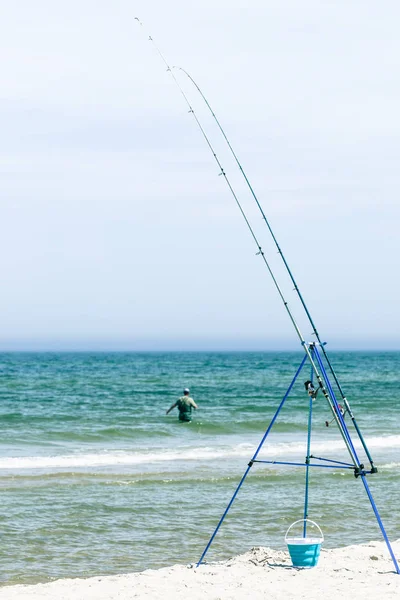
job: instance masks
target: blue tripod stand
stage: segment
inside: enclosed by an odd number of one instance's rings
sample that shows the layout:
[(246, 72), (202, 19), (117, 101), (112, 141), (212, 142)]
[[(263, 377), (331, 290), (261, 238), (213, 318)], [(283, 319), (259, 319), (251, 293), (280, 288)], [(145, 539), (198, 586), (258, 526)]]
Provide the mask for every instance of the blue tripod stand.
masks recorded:
[[(400, 574), (400, 569), (366, 479), (367, 475), (378, 473), (370, 454), (350, 408), (348, 401), (344, 398), (345, 408), (341, 407), (336, 399), (335, 393), (329, 378), (322, 358), (316, 343), (307, 344), (306, 353), (297, 370), (271, 421), (245, 471), (232, 497), (196, 566), (202, 563), (215, 537), (253, 465), (257, 463), (274, 464), (305, 467), (305, 486), (304, 519), (308, 517), (308, 503), (309, 471), (310, 467), (323, 468), (341, 468), (353, 471), (356, 478), (360, 478), (363, 484), (395, 568), (397, 574)], [(312, 366), (310, 380), (305, 382), (305, 387), (309, 397), (308, 431), (307, 436), (307, 455), (304, 463), (264, 460), (257, 459), (259, 454), (279, 414), (306, 362), (308, 357), (311, 361)], [(313, 404), (320, 389), (328, 402), (329, 406), (341, 434), (350, 456), (351, 462), (338, 461), (327, 458), (310, 455), (311, 427)], [(358, 436), (366, 453), (370, 466), (367, 470), (359, 459), (344, 417), (349, 414)], [(315, 372), (318, 377), (319, 387), (314, 387), (313, 378)]]

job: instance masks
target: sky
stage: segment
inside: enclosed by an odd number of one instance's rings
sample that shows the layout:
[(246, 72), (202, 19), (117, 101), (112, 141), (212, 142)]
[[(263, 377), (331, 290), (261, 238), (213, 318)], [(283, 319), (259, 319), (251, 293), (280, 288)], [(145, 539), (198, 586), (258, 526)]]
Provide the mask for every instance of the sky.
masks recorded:
[[(400, 41), (398, 34), (400, 7), (396, 1), (257, 0), (188, 2), (75, 0), (61, 3), (20, 0), (0, 7), (0, 131), (0, 271), (2, 280), (0, 350), (266, 350), (299, 348), (299, 340), (276, 288), (213, 157), (180, 92), (148, 35), (171, 64), (185, 68), (200, 86), (224, 128), (255, 191), (321, 335), (332, 349), (400, 349), (399, 303), (400, 131)], [(305, 341), (313, 341), (312, 330), (252, 196), (200, 95), (181, 71), (174, 71), (252, 224)]]

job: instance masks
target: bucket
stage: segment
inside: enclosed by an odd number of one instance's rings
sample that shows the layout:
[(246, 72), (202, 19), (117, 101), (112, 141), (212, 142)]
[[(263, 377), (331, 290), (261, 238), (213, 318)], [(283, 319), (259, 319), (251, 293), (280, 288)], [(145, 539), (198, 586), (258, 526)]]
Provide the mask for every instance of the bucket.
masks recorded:
[[(292, 562), (293, 566), (297, 567), (308, 568), (313, 567), (317, 565), (320, 553), (321, 545), (324, 539), (323, 534), (319, 526), (314, 522), (308, 519), (302, 519), (293, 523), (286, 532), (285, 539)], [(295, 525), (302, 523), (302, 531), (300, 536), (289, 535), (289, 533)], [(308, 523), (313, 529), (312, 534), (304, 536)]]

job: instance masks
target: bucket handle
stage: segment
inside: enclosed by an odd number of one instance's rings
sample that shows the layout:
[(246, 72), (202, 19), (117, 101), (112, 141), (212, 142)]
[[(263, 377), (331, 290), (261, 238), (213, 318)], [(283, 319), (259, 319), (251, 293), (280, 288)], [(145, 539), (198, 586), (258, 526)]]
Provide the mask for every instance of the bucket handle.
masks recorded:
[(286, 532), (285, 537), (285, 542), (287, 541), (287, 537), (290, 530), (293, 526), (301, 522), (306, 522), (310, 523), (315, 526), (316, 526), (320, 533), (321, 537), (321, 543), (324, 539), (323, 533), (322, 531), (318, 524), (313, 521), (309, 519), (300, 519), (291, 524)]

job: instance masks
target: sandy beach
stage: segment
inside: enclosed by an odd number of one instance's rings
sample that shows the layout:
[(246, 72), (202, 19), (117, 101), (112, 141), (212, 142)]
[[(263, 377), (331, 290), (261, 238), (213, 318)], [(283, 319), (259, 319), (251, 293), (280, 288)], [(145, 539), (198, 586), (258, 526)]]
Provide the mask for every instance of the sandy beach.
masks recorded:
[[(64, 579), (45, 584), (7, 586), (0, 589), (0, 599), (9, 600), (90, 600), (126, 600), (141, 598), (151, 600), (170, 598), (199, 600), (284, 599), (331, 600), (340, 598), (354, 600), (397, 599), (400, 595), (400, 576), (395, 574), (393, 565), (383, 542), (370, 543), (329, 550), (322, 549), (318, 566), (311, 569), (292, 568), (288, 553), (261, 547), (253, 548), (247, 553), (223, 562), (209, 564), (196, 568), (190, 565), (177, 565), (161, 569), (123, 575), (82, 579)], [(400, 539), (392, 545), (396, 555), (400, 555)]]

